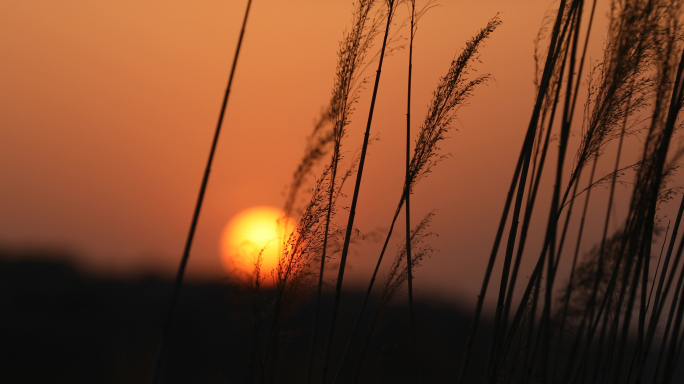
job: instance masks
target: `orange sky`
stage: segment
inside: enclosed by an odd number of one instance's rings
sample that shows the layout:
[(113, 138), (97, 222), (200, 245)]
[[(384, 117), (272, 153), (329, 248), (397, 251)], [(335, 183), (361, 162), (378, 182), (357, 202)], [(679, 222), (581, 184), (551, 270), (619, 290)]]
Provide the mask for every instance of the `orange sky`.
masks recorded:
[[(226, 82), (245, 4), (241, 1), (25, 1), (0, 4), (0, 246), (73, 249), (81, 264), (104, 274), (148, 270), (175, 271), (182, 251)], [(546, 11), (555, 5), (547, 1), (444, 1), (421, 19), (414, 49), (414, 125), (420, 124), (434, 86), (464, 42), (499, 11), (503, 24), (485, 44), (477, 72), (492, 74), (496, 80), (478, 89), (468, 106), (462, 107), (450, 138), (440, 147), (449, 157), (418, 185), (411, 204), (415, 220), (436, 209), (433, 247), (439, 251), (418, 271), (416, 287), (427, 292), (440, 290), (463, 301), (474, 301), (534, 100), (533, 41)], [(225, 278), (219, 259), (219, 236), (225, 224), (239, 211), (255, 205), (282, 206), (284, 193), (313, 122), (328, 100), (334, 75), (337, 43), (351, 20), (351, 1), (255, 0), (252, 10), (188, 270), (189, 277)], [(402, 184), (407, 50), (398, 50), (385, 61), (372, 132), (380, 138), (369, 150), (357, 214), (357, 226), (367, 232), (388, 227)], [(360, 145), (368, 107), (367, 91), (357, 104), (345, 149), (352, 151)], [(368, 255), (358, 254), (350, 260), (351, 281), (368, 278), (366, 256), (375, 260), (379, 244), (370, 244)], [(606, 11), (600, 10), (590, 56), (599, 60)], [(396, 19), (407, 16), (402, 7)]]

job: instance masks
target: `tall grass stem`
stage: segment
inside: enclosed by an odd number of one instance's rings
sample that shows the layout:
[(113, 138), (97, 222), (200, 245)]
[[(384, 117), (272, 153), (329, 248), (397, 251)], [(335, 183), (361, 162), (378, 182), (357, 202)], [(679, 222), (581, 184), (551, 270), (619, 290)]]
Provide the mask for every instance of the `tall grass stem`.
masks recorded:
[(204, 173), (198, 197), (180, 264), (175, 278), (170, 305), (164, 323), (156, 355), (154, 368), (151, 379), (152, 384), (158, 382), (161, 359), (166, 347), (170, 327), (177, 303), (181, 288), (184, 274), (189, 257), (190, 252), (205, 193), (218, 140), (236, 68), (252, 1), (248, 0), (235, 52), (226, 90), (224, 96), (216, 128)]

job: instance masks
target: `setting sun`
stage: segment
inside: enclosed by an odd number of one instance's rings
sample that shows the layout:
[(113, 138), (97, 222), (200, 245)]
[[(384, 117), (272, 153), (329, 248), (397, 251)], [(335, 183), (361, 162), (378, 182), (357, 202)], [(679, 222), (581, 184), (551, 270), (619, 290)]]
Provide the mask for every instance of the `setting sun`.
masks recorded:
[(283, 245), (283, 236), (288, 234), (292, 227), (291, 222), (285, 218), (283, 212), (276, 208), (263, 206), (246, 209), (234, 216), (224, 229), (221, 238), (221, 246), (222, 262), (227, 271), (239, 278), (244, 280), (250, 277), (254, 270), (258, 255), (262, 250), (261, 276), (267, 276), (277, 269), (278, 261)]

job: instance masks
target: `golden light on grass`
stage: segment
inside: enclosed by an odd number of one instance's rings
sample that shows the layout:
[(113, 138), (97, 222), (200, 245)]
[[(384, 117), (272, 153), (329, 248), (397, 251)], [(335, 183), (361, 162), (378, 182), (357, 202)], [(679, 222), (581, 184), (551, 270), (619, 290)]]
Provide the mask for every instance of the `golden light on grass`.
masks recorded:
[[(282, 253), (284, 242), (283, 237), (287, 238), (293, 227), (292, 222), (286, 218), (280, 209), (264, 206), (248, 208), (234, 216), (224, 229), (221, 238), (221, 252), (223, 265), (230, 274), (246, 282), (253, 275), (258, 258), (261, 252), (260, 276), (265, 277), (277, 270), (279, 257)], [(266, 278), (265, 283), (272, 282), (272, 279)]]

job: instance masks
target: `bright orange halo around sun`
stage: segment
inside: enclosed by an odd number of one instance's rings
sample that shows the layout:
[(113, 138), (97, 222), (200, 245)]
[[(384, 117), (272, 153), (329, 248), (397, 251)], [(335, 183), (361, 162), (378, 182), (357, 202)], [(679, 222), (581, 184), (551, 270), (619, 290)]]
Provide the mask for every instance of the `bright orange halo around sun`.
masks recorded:
[[(230, 274), (244, 281), (248, 280), (253, 275), (259, 253), (263, 250), (261, 254), (262, 259), (260, 271), (261, 277), (270, 276), (272, 271), (277, 270), (278, 261), (283, 249), (283, 235), (287, 238), (292, 230), (293, 226), (290, 220), (286, 219), (283, 212), (275, 207), (260, 206), (247, 209), (234, 216), (224, 229), (221, 238), (221, 252), (223, 265)], [(263, 281), (268, 284), (272, 279), (268, 278)]]

